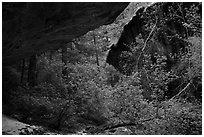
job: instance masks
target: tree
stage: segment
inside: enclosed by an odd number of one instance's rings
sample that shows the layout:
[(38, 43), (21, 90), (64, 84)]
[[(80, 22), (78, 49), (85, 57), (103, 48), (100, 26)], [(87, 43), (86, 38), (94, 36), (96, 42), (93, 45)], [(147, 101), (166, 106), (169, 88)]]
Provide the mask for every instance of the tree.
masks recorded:
[(28, 82), (30, 87), (34, 87), (37, 83), (36, 78), (37, 80), (37, 69), (36, 71), (37, 63), (37, 59), (36, 55), (32, 55), (32, 57), (31, 55), (29, 61), (28, 76)]
[(64, 66), (63, 65), (62, 76), (63, 77), (65, 78), (67, 74), (67, 70), (66, 69), (68, 56), (67, 49), (67, 45), (63, 45), (65, 46), (62, 46), (61, 50), (62, 56), (62, 62)]
[(24, 76), (25, 66), (25, 59), (22, 60), (21, 75), (21, 83), (23, 83)]
[(96, 43), (96, 38), (94, 30), (93, 33), (93, 37), (95, 49), (96, 53), (95, 52), (96, 56), (96, 62), (97, 66), (100, 66), (99, 61), (98, 55), (98, 51)]

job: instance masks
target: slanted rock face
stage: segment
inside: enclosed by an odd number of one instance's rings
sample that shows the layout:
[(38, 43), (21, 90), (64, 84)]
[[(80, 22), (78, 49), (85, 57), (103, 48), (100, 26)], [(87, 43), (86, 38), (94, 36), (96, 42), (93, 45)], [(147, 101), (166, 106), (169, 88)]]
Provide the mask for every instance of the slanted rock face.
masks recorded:
[(72, 3), (68, 2), (64, 3), (47, 3), (43, 2), (39, 3), (5, 3), (5, 1), (2, 5), (3, 23), (3, 44), (3, 65), (8, 65), (12, 64), (21, 59), (29, 56), (35, 54), (40, 53), (44, 51), (52, 49), (56, 49), (75, 38), (80, 36), (91, 30), (103, 25), (112, 23), (121, 12), (127, 7), (129, 3)]
[(119, 60), (119, 56), (121, 55), (123, 51), (130, 51), (130, 48), (127, 46), (129, 45), (133, 42), (134, 42), (136, 36), (143, 32), (142, 29), (143, 24), (141, 24), (145, 21), (141, 18), (141, 15), (143, 12), (145, 8), (144, 7), (140, 7), (136, 13), (136, 14), (128, 24), (124, 26), (124, 28), (120, 37), (117, 43), (112, 45), (108, 55), (107, 58), (106, 62), (114, 66), (114, 67), (122, 72), (122, 71), (119, 66), (120, 66)]
[[(107, 57), (107, 61), (106, 62), (113, 66), (118, 70), (123, 73), (125, 72), (121, 66), (121, 60), (125, 60), (123, 58), (119, 58), (124, 51), (128, 51), (131, 53), (130, 47), (131, 43), (135, 42), (138, 47), (136, 37), (142, 37), (144, 42), (150, 33), (150, 30), (146, 29), (150, 22), (155, 23), (153, 16), (157, 16), (159, 18), (158, 21), (160, 26), (157, 25), (157, 29), (156, 33), (152, 34), (149, 41), (151, 47), (147, 47), (154, 63), (154, 59), (153, 57), (156, 52), (167, 57), (167, 69), (171, 69), (171, 68), (176, 62), (176, 60), (171, 58), (169, 54), (176, 55), (180, 50), (183, 52), (185, 51), (185, 47), (189, 44), (180, 38), (185, 38), (192, 35), (193, 33), (191, 28), (186, 28), (179, 17), (174, 18), (166, 17), (172, 14), (169, 10), (172, 6), (178, 9), (177, 4), (169, 2), (170, 3), (153, 3), (149, 5), (143, 6), (137, 10), (136, 14), (128, 24), (124, 26), (121, 36), (116, 44), (112, 45)], [(199, 9), (196, 12), (202, 17), (202, 5), (197, 2), (192, 3), (184, 2), (183, 5), (183, 9), (190, 8), (193, 4), (197, 5)], [(155, 8), (160, 10), (161, 15), (156, 15)], [(130, 64), (126, 63), (122, 65), (125, 66)], [(184, 16), (186, 13), (184, 10), (183, 12)], [(162, 25), (161, 20), (164, 20)], [(140, 53), (141, 49), (137, 51)], [(134, 56), (136, 54), (131, 54)], [(177, 36), (179, 33), (179, 38), (178, 36)], [(132, 73), (127, 73), (130, 74)]]
[[(117, 43), (111, 46), (110, 50), (108, 54), (106, 62), (111, 65), (112, 65), (118, 70), (122, 73), (126, 75), (130, 75), (138, 69), (142, 76), (141, 81), (144, 91), (144, 98), (151, 99), (152, 90), (149, 87), (150, 80), (148, 80), (147, 75), (142, 69), (144, 66), (142, 56), (140, 59), (139, 56), (145, 43), (140, 40), (146, 41), (147, 38), (149, 38), (144, 51), (147, 54), (151, 56), (152, 63), (156, 63), (156, 54), (164, 56), (167, 58), (166, 61), (165, 70), (170, 70), (174, 67), (179, 64), (179, 58), (178, 54), (181, 52), (184, 53), (187, 51), (186, 48), (188, 44), (184, 39), (194, 35), (193, 29), (184, 25), (183, 21), (187, 12), (183, 9), (189, 8), (193, 5), (197, 5), (198, 9), (197, 14), (202, 17), (202, 7), (200, 3), (196, 2), (194, 3), (182, 3), (183, 17), (182, 21), (179, 17), (169, 17), (172, 13), (171, 8), (175, 9), (178, 8), (178, 3), (154, 3), (149, 5), (145, 7), (141, 7), (141, 8), (137, 10), (136, 14), (128, 24), (124, 26), (122, 33)], [(174, 81), (167, 86), (169, 87), (175, 87), (179, 85), (180, 78), (178, 81)], [(151, 34), (151, 30), (146, 26), (150, 26), (150, 23), (153, 24), (151, 28), (155, 25), (157, 29)], [(173, 91), (173, 89), (169, 88), (169, 91), (172, 91), (170, 97), (177, 92)], [(149, 33), (152, 36), (149, 37)], [(198, 95), (199, 91), (196, 94)], [(200, 88), (196, 89), (199, 90)]]

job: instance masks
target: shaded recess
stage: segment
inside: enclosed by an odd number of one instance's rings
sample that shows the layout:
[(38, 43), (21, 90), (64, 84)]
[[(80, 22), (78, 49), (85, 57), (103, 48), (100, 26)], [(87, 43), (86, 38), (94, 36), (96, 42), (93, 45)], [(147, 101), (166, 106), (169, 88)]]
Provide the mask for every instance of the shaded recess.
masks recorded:
[(2, 11), (3, 19), (2, 23), (3, 41), (2, 43), (3, 47), (3, 65), (11, 65), (24, 58), (50, 50), (55, 50), (67, 43), (73, 39), (82, 35), (100, 26), (112, 23), (121, 12), (127, 7), (129, 3), (88, 3), (90, 2), (83, 3), (77, 2), (79, 3), (68, 2), (64, 3), (58, 2), (57, 3), (47, 2), (33, 3), (35, 2), (21, 2), (17, 3), (13, 2), (2, 2)]

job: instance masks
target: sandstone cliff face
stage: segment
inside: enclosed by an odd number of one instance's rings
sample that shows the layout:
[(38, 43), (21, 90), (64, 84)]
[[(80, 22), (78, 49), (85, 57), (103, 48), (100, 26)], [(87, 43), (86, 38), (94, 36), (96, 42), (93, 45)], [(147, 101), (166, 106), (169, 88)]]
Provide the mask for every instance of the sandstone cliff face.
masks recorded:
[(31, 55), (40, 53), (44, 51), (57, 49), (74, 38), (78, 37), (84, 34), (89, 31), (94, 29), (102, 25), (109, 24), (113, 22), (116, 18), (128, 5), (128, 3), (68, 3), (28, 3), (2, 3), (3, 25), (2, 24), (3, 32), (3, 43), (2, 41), (3, 49), (3, 65), (9, 65), (14, 63), (22, 59)]
[[(134, 17), (125, 25), (117, 43), (112, 45), (107, 56), (106, 62), (111, 65), (115, 67), (117, 70), (126, 75), (132, 75), (137, 69), (141, 74), (141, 83), (145, 92), (143, 92), (144, 98), (151, 100), (152, 90), (149, 86), (153, 80), (149, 79), (148, 74), (143, 70), (145, 66), (142, 53), (144, 52), (145, 54), (150, 56), (152, 64), (155, 64), (157, 59), (155, 55), (165, 56), (166, 59), (165, 64), (165, 71), (174, 71), (181, 76), (180, 72), (184, 70), (184, 67), (179, 67), (179, 63), (180, 64), (184, 63), (181, 60), (180, 62), (181, 54), (186, 54), (188, 49), (187, 48), (190, 43), (186, 40), (195, 35), (195, 31), (191, 27), (187, 27), (188, 25), (183, 24), (192, 24), (192, 21), (185, 21), (188, 16), (188, 11), (192, 5), (197, 6), (197, 10), (195, 10), (197, 18), (201, 19), (202, 15), (202, 7), (200, 3), (182, 3), (183, 8), (182, 11), (183, 18), (181, 19), (173, 14), (176, 9), (178, 4), (172, 3), (153, 3), (147, 6), (143, 6), (139, 8), (136, 12)], [(167, 95), (170, 98), (180, 90), (174, 90), (182, 83), (180, 78), (176, 80), (168, 83), (168, 87), (169, 87)], [(150, 24), (154, 24), (156, 29), (152, 26), (150, 30), (147, 26), (151, 26)], [(197, 24), (198, 28), (202, 28), (202, 27)], [(202, 93), (200, 91), (194, 91), (198, 93)], [(167, 10), (172, 8), (174, 11)], [(197, 32), (202, 32), (198, 29)]]

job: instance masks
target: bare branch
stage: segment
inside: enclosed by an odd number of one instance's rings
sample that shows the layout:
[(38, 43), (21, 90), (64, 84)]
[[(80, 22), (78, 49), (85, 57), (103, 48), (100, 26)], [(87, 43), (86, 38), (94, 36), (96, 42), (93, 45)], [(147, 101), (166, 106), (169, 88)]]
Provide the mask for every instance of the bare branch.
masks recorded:
[(138, 71), (139, 69), (139, 64), (141, 56), (142, 56), (147, 45), (147, 43), (155, 29), (157, 25), (158, 19), (158, 17), (156, 17), (156, 21), (153, 27), (146, 40), (145, 41), (144, 45), (138, 58), (138, 63), (137, 67), (138, 65)]
[(183, 92), (190, 86), (191, 82), (189, 82), (186, 86), (186, 87), (182, 89), (179, 93), (172, 97), (169, 101), (173, 100), (174, 99), (178, 96)]

